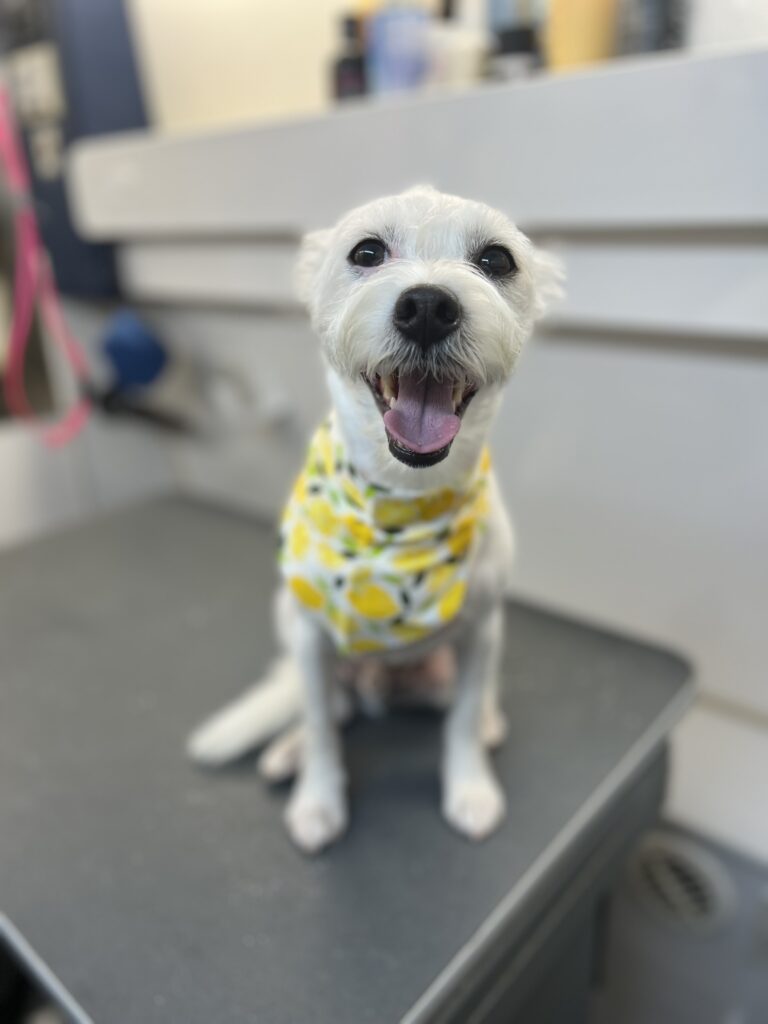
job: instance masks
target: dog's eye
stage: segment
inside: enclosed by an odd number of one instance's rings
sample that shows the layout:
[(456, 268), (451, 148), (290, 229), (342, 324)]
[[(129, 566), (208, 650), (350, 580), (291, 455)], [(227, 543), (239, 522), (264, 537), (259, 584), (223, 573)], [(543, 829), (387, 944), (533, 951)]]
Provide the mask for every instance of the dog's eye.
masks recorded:
[(485, 248), (476, 259), (476, 263), (480, 270), (488, 276), (494, 278), (499, 278), (507, 276), (517, 271), (517, 266), (511, 253), (504, 247), (497, 245), (490, 245)]
[(387, 250), (385, 246), (381, 241), (371, 238), (359, 242), (351, 251), (348, 257), (349, 262), (356, 266), (364, 268), (376, 267), (382, 264), (387, 254)]

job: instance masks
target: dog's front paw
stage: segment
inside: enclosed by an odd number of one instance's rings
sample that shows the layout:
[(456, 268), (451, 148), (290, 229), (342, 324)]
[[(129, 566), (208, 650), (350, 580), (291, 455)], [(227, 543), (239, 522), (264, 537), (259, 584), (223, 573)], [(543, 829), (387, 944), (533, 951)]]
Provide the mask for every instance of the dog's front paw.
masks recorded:
[(289, 833), (296, 845), (306, 853), (316, 853), (333, 842), (345, 831), (347, 823), (347, 811), (345, 795), (340, 789), (333, 789), (300, 783), (289, 801), (285, 815), (285, 822)]
[(447, 785), (443, 808), (444, 815), (448, 822), (461, 833), (474, 840), (482, 840), (492, 833), (498, 826), (505, 815), (506, 805), (504, 794), (499, 784), (490, 772), (480, 775), (451, 782)]

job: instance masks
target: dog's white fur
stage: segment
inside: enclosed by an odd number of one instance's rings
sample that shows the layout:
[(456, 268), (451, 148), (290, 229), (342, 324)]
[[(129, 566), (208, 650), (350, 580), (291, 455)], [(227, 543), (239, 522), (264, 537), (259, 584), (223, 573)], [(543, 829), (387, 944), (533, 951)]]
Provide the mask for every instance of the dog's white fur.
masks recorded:
[[(321, 341), (331, 398), (351, 460), (367, 480), (415, 494), (459, 484), (476, 466), (507, 380), (534, 323), (558, 289), (558, 263), (537, 250), (506, 217), (484, 205), (421, 187), (354, 209), (332, 229), (312, 233), (304, 239), (297, 275), (298, 289)], [(188, 748), (194, 759), (211, 764), (235, 758), (302, 715), (303, 722), (277, 739), (261, 757), (261, 769), (268, 778), (286, 778), (301, 769), (286, 811), (287, 830), (302, 849), (315, 852), (337, 838), (347, 826), (346, 784), (337, 726), (350, 710), (334, 691), (339, 661), (328, 633), (282, 588), (276, 600), (278, 633), (285, 652), (261, 686), (216, 716), (193, 735)], [(446, 716), (442, 768), (443, 811), (450, 824), (476, 840), (492, 832), (504, 815), (504, 799), (486, 750), (503, 738), (503, 720), (496, 698), (503, 637), (503, 599), (513, 547), (512, 533), (496, 482), (492, 480), (489, 525), (473, 556), (466, 600), (457, 619), (435, 638), (382, 657), (385, 664), (422, 657), (437, 644), (451, 643), (456, 656), (456, 695)], [(417, 357), (420, 368), (448, 380), (467, 379), (479, 387), (446, 459), (429, 468), (411, 468), (391, 455), (380, 413), (362, 376), (408, 369)], [(463, 311), (460, 330), (416, 357), (391, 324), (397, 297), (410, 286), (440, 284), (456, 295)], [(489, 243), (502, 244), (513, 254), (518, 272), (503, 280), (488, 279), (471, 263), (472, 255)], [(382, 266), (365, 270), (350, 266), (347, 256), (358, 242), (374, 235), (387, 242), (390, 256)]]

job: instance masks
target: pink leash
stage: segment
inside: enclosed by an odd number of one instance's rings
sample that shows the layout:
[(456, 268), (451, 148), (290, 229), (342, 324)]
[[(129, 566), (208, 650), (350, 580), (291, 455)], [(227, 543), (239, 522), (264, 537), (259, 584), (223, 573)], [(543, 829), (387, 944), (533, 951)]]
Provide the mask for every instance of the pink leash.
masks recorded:
[[(7, 369), (4, 380), (4, 397), (9, 410), (14, 416), (33, 421), (36, 415), (29, 402), (24, 381), (25, 360), (35, 307), (38, 303), (44, 328), (80, 382), (87, 379), (87, 360), (80, 345), (67, 328), (47, 255), (42, 245), (32, 203), (29, 174), (7, 90), (0, 88), (0, 160), (10, 195), (15, 207), (14, 226), (16, 261), (13, 286), (13, 311), (8, 350)], [(43, 440), (52, 447), (62, 446), (73, 440), (84, 427), (91, 409), (86, 398), (80, 398), (57, 423), (39, 428)]]

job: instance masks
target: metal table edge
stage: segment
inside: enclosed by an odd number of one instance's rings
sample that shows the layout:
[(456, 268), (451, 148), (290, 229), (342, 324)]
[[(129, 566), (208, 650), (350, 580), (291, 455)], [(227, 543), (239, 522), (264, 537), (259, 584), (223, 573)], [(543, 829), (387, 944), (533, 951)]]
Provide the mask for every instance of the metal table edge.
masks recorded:
[(678, 693), (581, 806), (545, 849), (537, 860), (517, 882), (442, 970), (401, 1020), (399, 1024), (429, 1024), (433, 1019), (435, 1010), (447, 1000), (454, 989), (459, 986), (494, 943), (530, 891), (542, 883), (548, 873), (592, 820), (603, 812), (624, 788), (628, 786), (691, 705), (696, 695), (696, 686), (690, 673)]

